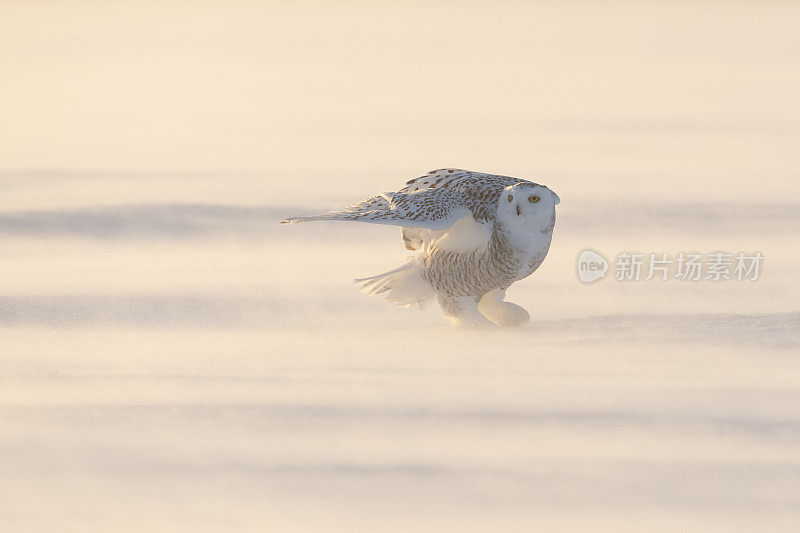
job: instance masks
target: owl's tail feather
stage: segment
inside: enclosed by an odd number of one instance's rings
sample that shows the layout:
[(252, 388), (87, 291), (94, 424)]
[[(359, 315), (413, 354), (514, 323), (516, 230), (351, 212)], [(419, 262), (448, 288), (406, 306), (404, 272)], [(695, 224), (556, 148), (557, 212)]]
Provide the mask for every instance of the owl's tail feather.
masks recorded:
[(353, 281), (361, 284), (361, 290), (366, 293), (378, 295), (385, 294), (385, 302), (394, 303), (406, 308), (417, 303), (423, 309), (426, 301), (434, 296), (433, 290), (420, 274), (420, 264), (413, 260), (395, 269), (372, 277), (356, 279)]

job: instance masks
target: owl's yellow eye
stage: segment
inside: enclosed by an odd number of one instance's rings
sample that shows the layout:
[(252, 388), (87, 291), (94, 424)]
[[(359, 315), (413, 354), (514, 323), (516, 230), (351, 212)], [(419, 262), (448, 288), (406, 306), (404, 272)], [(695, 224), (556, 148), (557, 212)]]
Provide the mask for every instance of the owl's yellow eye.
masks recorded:
[(528, 198), (529, 202), (534, 203), (540, 201), (540, 197), (536, 195), (533, 195)]
[(509, 202), (513, 201), (513, 195), (509, 194), (508, 196), (508, 200)]

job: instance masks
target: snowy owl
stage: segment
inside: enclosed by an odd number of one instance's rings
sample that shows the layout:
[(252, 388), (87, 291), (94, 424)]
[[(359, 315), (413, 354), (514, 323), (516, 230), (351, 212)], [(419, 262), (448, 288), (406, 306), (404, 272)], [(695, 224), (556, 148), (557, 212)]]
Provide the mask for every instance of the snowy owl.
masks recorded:
[(287, 218), (283, 225), (322, 220), (353, 221), (400, 226), (405, 247), (416, 252), (405, 265), (380, 275), (356, 280), (371, 294), (385, 294), (386, 300), (406, 307), (416, 304), (422, 305), (435, 297), (443, 311), (454, 323), (468, 325), (495, 324), (501, 326), (519, 326), (531, 320), (528, 312), (520, 306), (504, 301), (506, 290), (511, 284), (532, 274), (543, 262), (550, 246), (555, 222), (555, 207), (560, 201), (558, 195), (545, 186), (522, 179), (457, 169), (440, 169), (411, 180), (398, 192), (389, 192), (370, 197), (346, 209), (327, 212), (316, 216)]

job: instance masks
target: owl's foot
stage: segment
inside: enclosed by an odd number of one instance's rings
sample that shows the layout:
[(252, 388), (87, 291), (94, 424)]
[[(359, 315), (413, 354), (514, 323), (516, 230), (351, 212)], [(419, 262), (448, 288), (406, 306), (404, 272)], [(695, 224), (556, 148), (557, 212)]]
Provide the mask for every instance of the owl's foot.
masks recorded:
[(453, 325), (461, 327), (493, 327), (492, 322), (485, 317), (478, 309), (477, 303), (474, 297), (446, 297), (440, 295), (438, 299), (442, 309)]
[(530, 315), (525, 309), (518, 305), (508, 302), (504, 302), (505, 290), (499, 289), (495, 289), (484, 295), (478, 303), (477, 308), (487, 319), (498, 326), (505, 327), (518, 327), (528, 323), (530, 320)]
[(476, 311), (475, 313), (463, 314), (449, 317), (451, 324), (458, 327), (485, 328), (494, 328), (494, 324), (480, 313)]

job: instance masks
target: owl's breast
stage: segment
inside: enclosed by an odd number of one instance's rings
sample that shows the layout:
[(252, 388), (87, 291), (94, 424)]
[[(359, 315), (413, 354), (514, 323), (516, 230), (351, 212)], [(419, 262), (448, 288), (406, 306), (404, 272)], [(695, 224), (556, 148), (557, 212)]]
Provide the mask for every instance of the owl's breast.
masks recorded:
[(525, 249), (519, 252), (525, 257), (520, 263), (520, 269), (514, 281), (520, 280), (530, 275), (540, 267), (544, 260), (550, 248), (552, 237), (552, 231), (547, 233), (542, 233), (541, 236), (531, 241)]

